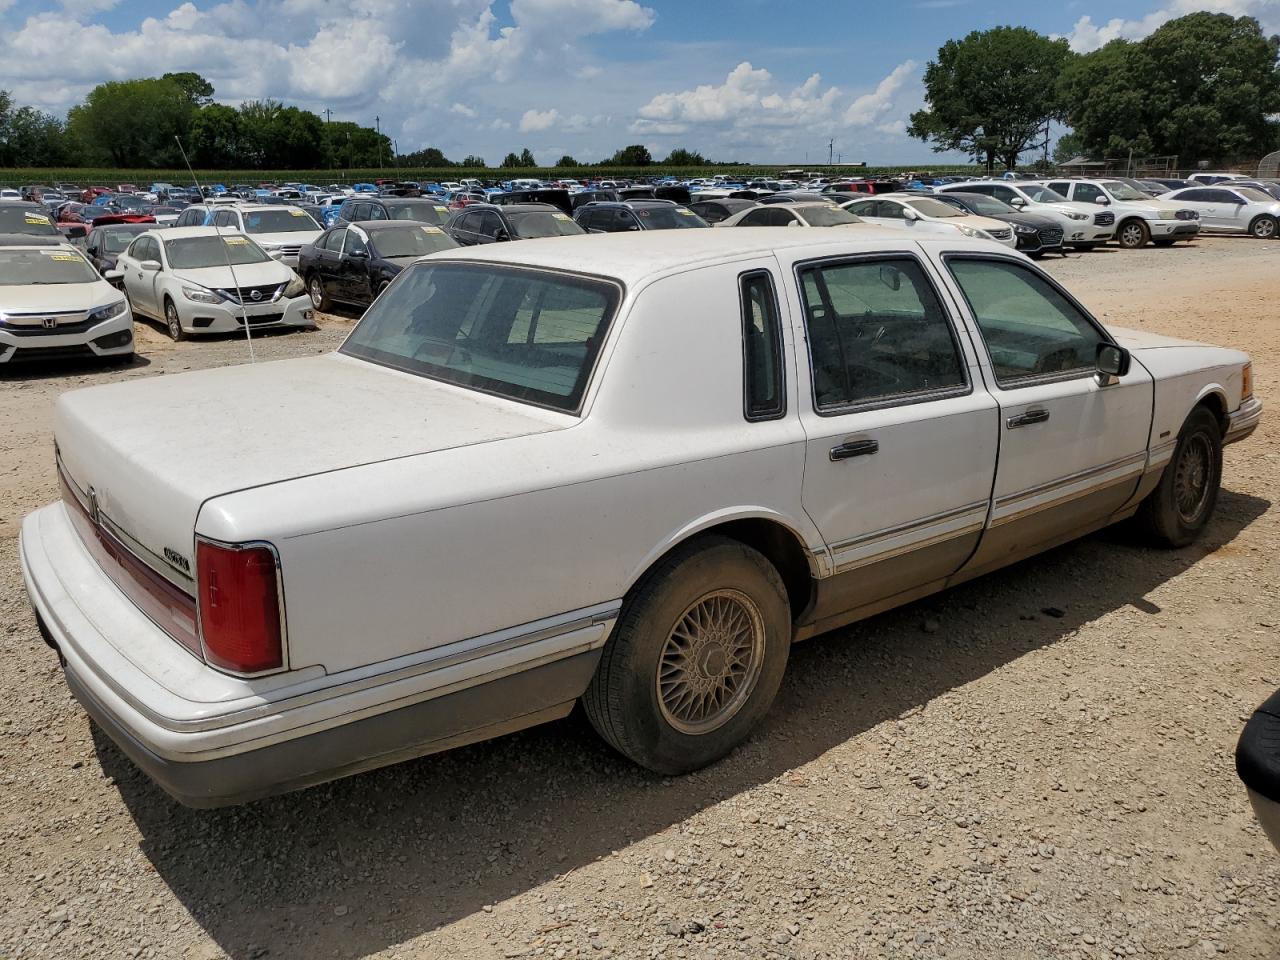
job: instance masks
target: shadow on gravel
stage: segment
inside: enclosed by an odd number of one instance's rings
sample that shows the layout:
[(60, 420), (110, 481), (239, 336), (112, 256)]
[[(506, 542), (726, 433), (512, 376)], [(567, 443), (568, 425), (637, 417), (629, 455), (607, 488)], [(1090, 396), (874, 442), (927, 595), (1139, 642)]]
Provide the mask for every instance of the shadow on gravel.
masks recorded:
[[(508, 737), (229, 810), (194, 811), (176, 805), (140, 774), (101, 732), (93, 731), (100, 761), (117, 785), (143, 836), (143, 851), (192, 916), (231, 957), (361, 957), (461, 918), (596, 860), (809, 761), (848, 739), (1071, 634), (1081, 626), (1124, 606), (1158, 614), (1146, 594), (1230, 541), (1271, 506), (1267, 500), (1223, 490), (1214, 523), (1200, 545), (1165, 553), (1132, 545), (1122, 529), (1107, 531), (928, 599), (795, 647), (780, 697), (762, 729), (733, 756), (697, 774), (668, 781), (648, 774), (611, 754), (580, 716)], [(926, 617), (941, 625), (935, 633), (920, 629)], [(886, 787), (893, 788), (889, 771), (878, 772)], [(1053, 606), (1060, 619), (1040, 613)]]
[(135, 353), (128, 361), (111, 358), (95, 358), (30, 361), (21, 360), (0, 366), (0, 382), (16, 382), (61, 378), (80, 375), (98, 374), (141, 369), (150, 365), (151, 361), (144, 356)]

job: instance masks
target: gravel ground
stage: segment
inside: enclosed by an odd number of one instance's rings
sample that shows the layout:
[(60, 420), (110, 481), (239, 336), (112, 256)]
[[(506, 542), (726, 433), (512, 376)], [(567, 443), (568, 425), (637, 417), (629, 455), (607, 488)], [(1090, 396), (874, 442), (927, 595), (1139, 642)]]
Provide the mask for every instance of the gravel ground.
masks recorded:
[[(25, 604), (16, 554), (17, 523), (28, 510), (56, 497), (49, 429), (52, 400), (64, 388), (244, 361), (242, 340), (171, 344), (155, 329), (139, 333), (146, 362), (124, 369), (6, 373), (0, 383), (0, 903), (0, 957), (326, 958), (330, 957), (955, 958), (1280, 957), (1280, 861), (1253, 820), (1231, 764), (1235, 739), (1251, 708), (1280, 683), (1277, 428), (1280, 392), (1274, 287), (1280, 244), (1216, 238), (1169, 250), (1101, 251), (1045, 263), (1107, 321), (1241, 347), (1254, 354), (1257, 391), (1272, 413), (1252, 440), (1228, 449), (1219, 511), (1202, 544), (1175, 552), (1151, 552), (1112, 530), (795, 649), (781, 695), (765, 726), (742, 750), (706, 771), (675, 780), (652, 777), (610, 754), (579, 716), (529, 732), (236, 809), (200, 813), (176, 806), (134, 770), (74, 704)], [(351, 321), (326, 317), (321, 332), (261, 337), (260, 359), (330, 350)]]

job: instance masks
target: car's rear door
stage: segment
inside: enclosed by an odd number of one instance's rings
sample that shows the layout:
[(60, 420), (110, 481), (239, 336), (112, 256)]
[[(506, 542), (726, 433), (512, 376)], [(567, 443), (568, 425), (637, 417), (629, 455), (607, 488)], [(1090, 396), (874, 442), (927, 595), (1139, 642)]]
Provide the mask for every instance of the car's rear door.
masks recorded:
[(1130, 503), (1146, 466), (1153, 405), (1153, 379), (1136, 361), (1122, 378), (1103, 377), (1096, 372), (1097, 345), (1115, 341), (1072, 297), (1041, 271), (1016, 256), (948, 248), (937, 244), (930, 246), (981, 350), (982, 375), (999, 405), (1000, 452), (988, 530), (965, 572), (981, 572), (1079, 535), (1105, 523)]
[(803, 387), (799, 416), (807, 435), (803, 492), (803, 505), (826, 541), (827, 569), (814, 615), (818, 630), (844, 623), (854, 611), (868, 612), (938, 587), (967, 561), (977, 544), (988, 514), (999, 436), (998, 410), (978, 371), (976, 351), (949, 310), (933, 268), (915, 245), (905, 239), (898, 250), (796, 263), (791, 314), (798, 317), (795, 341), (808, 345), (796, 358)]

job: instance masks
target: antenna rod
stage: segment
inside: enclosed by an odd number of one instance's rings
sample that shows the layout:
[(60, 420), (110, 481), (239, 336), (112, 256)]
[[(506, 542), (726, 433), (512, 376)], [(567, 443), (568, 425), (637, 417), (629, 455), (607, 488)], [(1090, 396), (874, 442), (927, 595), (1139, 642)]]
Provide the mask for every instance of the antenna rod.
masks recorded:
[[(236, 290), (236, 301), (240, 308), (251, 363), (256, 362), (253, 346), (248, 316), (243, 301), (243, 297), (230, 256), (229, 250), (219, 226), (215, 222), (213, 226), (218, 239), (222, 240), (223, 253)], [(194, 172), (180, 138), (175, 134), (176, 142), (195, 185), (204, 199), (203, 188)]]

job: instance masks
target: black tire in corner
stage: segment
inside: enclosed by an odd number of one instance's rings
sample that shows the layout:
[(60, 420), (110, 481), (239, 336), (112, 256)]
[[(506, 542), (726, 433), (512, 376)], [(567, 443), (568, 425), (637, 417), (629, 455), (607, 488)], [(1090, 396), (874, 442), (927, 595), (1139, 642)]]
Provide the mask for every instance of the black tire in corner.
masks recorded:
[(1204, 406), (1197, 406), (1184, 422), (1172, 458), (1166, 467), (1159, 483), (1139, 507), (1137, 519), (1148, 538), (1158, 545), (1173, 548), (1186, 546), (1197, 539), (1212, 517), (1219, 493), (1222, 470), (1222, 446), (1221, 429), (1215, 415)]
[(688, 772), (719, 760), (744, 740), (772, 705), (785, 671), (791, 640), (791, 617), (785, 587), (775, 567), (759, 552), (733, 539), (707, 534), (680, 545), (657, 563), (629, 592), (582, 703), (593, 727), (610, 745), (641, 766), (668, 776)]
[(167, 295), (164, 299), (164, 312), (167, 332), (173, 341), (179, 342), (188, 338), (181, 325), (181, 321), (175, 305)]
[(1138, 249), (1146, 245), (1150, 238), (1150, 230), (1141, 219), (1134, 218), (1125, 221), (1120, 224), (1116, 235), (1119, 246), (1125, 249)]

